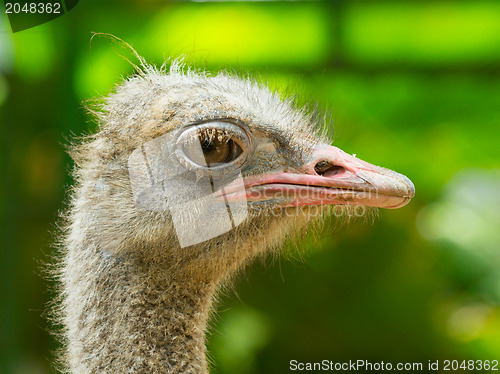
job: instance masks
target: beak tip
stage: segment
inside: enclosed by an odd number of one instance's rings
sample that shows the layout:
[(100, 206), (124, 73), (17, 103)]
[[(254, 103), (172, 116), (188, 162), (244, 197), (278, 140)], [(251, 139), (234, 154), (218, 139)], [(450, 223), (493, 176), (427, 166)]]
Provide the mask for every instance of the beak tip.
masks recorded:
[(412, 197), (403, 197), (401, 202), (395, 205), (391, 206), (384, 207), (387, 209), (397, 209), (402, 207), (406, 205), (410, 202), (411, 198)]
[(408, 204), (415, 195), (415, 187), (413, 182), (407, 177), (405, 175), (399, 174), (400, 176), (400, 182), (405, 186), (405, 190), (403, 194), (401, 194), (402, 201), (400, 203), (393, 206), (387, 207), (389, 209), (395, 209), (400, 208)]
[(414, 197), (415, 195), (415, 187), (412, 181), (407, 177), (403, 175), (402, 176), (402, 181), (407, 187), (407, 197), (410, 199)]

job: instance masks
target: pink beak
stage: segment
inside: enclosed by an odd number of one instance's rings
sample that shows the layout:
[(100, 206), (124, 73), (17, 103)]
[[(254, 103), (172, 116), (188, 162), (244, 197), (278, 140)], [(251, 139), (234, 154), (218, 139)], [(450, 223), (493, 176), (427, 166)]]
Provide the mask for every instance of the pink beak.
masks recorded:
[(317, 148), (312, 156), (312, 160), (304, 165), (298, 172), (280, 172), (248, 177), (244, 178), (244, 190), (241, 185), (230, 184), (221, 191), (227, 201), (239, 201), (245, 198), (248, 202), (259, 201), (277, 201), (281, 206), (286, 207), (308, 205), (345, 204), (360, 205), (393, 209), (406, 205), (414, 195), (415, 191), (413, 183), (405, 176), (390, 170), (370, 164), (348, 154), (333, 146), (322, 145)]

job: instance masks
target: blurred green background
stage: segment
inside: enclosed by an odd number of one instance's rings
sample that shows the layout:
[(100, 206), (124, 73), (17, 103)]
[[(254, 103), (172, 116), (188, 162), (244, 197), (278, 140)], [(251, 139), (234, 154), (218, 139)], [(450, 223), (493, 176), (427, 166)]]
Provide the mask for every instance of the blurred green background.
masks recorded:
[(315, 102), (332, 113), (335, 125), (335, 145), (370, 162), (399, 171), (414, 180), (417, 194), (409, 205), (397, 211), (383, 211), (374, 223), (358, 220), (343, 226), (329, 221), (322, 239), (305, 241), (301, 254), (289, 260), (258, 262), (239, 277), (235, 289), (223, 297), (208, 342), (215, 373), (286, 373), (290, 361), (351, 360), (364, 359), (374, 362), (424, 362), (448, 359), (500, 360), (500, 2), (496, 1), (293, 1), (227, 2), (109, 1), (82, 0), (69, 14), (36, 28), (12, 34), (3, 10), (0, 16), (0, 239), (0, 373), (25, 374), (51, 373), (51, 351), (57, 347), (49, 333), (43, 310), (51, 296), (42, 274), (42, 263), (51, 257), (54, 226), (71, 182), (68, 173), (72, 165), (63, 147), (73, 136), (95, 131), (95, 124), (82, 107), (83, 100), (107, 94), (117, 82), (132, 71), (118, 47), (99, 37), (90, 42), (91, 32), (109, 32), (127, 41), (149, 61), (160, 65), (167, 57), (183, 55), (190, 65), (213, 71), (227, 69), (254, 74), (283, 92), (298, 93), (304, 102)]

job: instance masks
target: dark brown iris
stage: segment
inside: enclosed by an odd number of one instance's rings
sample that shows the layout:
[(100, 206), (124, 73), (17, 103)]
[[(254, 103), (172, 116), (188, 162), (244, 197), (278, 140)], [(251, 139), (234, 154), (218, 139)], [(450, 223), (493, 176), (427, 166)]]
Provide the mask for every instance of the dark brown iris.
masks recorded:
[(209, 137), (203, 134), (199, 134), (199, 143), (195, 142), (184, 146), (184, 153), (190, 160), (199, 165), (204, 166), (215, 166), (227, 163), (229, 163), (237, 158), (242, 153), (242, 149), (234, 140), (223, 137)]

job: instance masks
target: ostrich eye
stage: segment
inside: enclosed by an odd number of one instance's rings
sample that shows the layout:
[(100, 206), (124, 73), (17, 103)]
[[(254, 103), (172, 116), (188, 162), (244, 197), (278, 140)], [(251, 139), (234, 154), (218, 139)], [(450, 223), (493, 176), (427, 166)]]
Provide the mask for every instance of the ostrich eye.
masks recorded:
[[(230, 139), (218, 138), (210, 139), (210, 137), (204, 134), (200, 134), (198, 138), (198, 142), (194, 142), (189, 144), (184, 145), (183, 150), (185, 155), (193, 162), (201, 166), (216, 166), (234, 161), (242, 152), (241, 148), (234, 140)], [(200, 150), (200, 145), (201, 147), (201, 153)]]
[(190, 127), (177, 139), (181, 156), (195, 166), (209, 168), (220, 167), (234, 163), (244, 158), (242, 156), (249, 147), (249, 141), (247, 133), (240, 127), (234, 124), (227, 122), (213, 122)]

